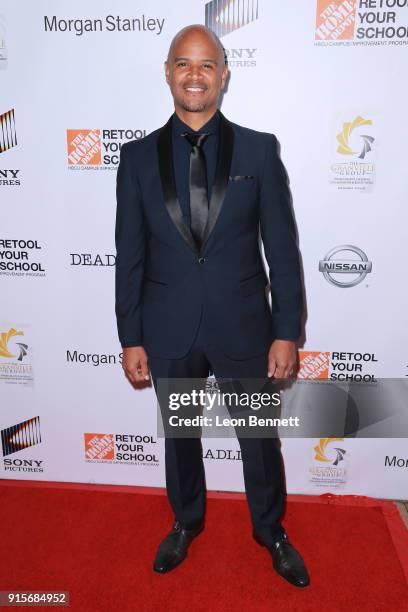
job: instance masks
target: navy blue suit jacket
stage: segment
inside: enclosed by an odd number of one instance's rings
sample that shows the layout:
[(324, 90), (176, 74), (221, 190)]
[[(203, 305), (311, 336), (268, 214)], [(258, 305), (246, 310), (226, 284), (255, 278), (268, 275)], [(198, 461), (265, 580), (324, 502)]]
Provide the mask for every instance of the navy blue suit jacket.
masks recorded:
[[(303, 307), (299, 257), (286, 174), (278, 154), (276, 136), (256, 131), (229, 122), (219, 110), (221, 118), (216, 172), (209, 207), (209, 216), (202, 248), (197, 249), (190, 229), (184, 220), (176, 192), (172, 160), (171, 119), (162, 127), (140, 140), (128, 142), (122, 146), (117, 176), (116, 249), (116, 311), (119, 339), (123, 347), (143, 345), (148, 355), (165, 358), (180, 358), (186, 355), (192, 344), (203, 312), (209, 337), (229, 358), (244, 359), (266, 352), (274, 339), (298, 340)], [(265, 273), (260, 248), (260, 234), (269, 268), (269, 278), (272, 296), (272, 312), (265, 291), (268, 280)]]

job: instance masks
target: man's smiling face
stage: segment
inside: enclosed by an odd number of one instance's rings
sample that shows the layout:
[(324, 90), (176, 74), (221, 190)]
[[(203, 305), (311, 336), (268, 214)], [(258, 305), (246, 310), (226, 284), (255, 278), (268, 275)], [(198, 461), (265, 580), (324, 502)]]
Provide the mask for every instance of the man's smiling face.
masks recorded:
[(222, 49), (210, 35), (200, 28), (192, 27), (176, 38), (170, 48), (168, 58), (165, 64), (165, 72), (166, 80), (170, 87), (174, 100), (175, 108), (194, 113), (207, 112), (215, 112), (217, 108), (219, 95), (224, 88), (228, 71), (224, 61), (224, 55)]

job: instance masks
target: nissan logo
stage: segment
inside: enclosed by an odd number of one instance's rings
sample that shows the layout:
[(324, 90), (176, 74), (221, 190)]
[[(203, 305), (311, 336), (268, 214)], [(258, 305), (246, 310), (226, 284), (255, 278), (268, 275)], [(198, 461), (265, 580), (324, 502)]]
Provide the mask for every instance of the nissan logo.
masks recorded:
[[(365, 253), (358, 247), (351, 245), (341, 245), (330, 250), (323, 259), (319, 261), (319, 270), (328, 282), (338, 287), (345, 288), (352, 287), (362, 282), (368, 273), (372, 271), (372, 264), (368, 259)], [(340, 280), (336, 275), (353, 275), (352, 280)], [(352, 253), (358, 257), (350, 258), (348, 255)]]

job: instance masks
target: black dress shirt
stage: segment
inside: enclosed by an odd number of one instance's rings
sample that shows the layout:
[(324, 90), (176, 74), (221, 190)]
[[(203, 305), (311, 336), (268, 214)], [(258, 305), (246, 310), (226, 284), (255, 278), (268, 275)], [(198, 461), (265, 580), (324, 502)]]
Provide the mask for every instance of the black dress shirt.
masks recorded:
[(202, 147), (206, 161), (207, 173), (208, 199), (210, 200), (211, 190), (215, 176), (219, 135), (218, 135), (220, 119), (218, 109), (207, 123), (200, 128), (200, 130), (195, 131), (181, 120), (176, 113), (173, 114), (172, 123), (172, 136), (174, 172), (177, 194), (184, 218), (188, 226), (191, 226), (189, 183), (189, 173), (191, 145), (181, 134), (186, 132), (195, 133), (208, 133), (209, 135), (204, 141)]

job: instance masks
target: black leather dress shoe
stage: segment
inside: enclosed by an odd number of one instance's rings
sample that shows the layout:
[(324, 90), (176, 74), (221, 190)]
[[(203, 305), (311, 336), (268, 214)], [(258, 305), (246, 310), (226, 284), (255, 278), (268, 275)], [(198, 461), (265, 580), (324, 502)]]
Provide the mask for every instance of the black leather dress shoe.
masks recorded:
[(173, 526), (172, 530), (160, 544), (153, 566), (154, 571), (161, 573), (165, 573), (170, 571), (177, 567), (187, 556), (188, 548), (192, 541), (204, 528), (204, 523), (193, 529), (183, 529), (177, 520)]
[(307, 587), (310, 583), (310, 578), (303, 560), (299, 553), (289, 541), (286, 532), (271, 545), (265, 543), (254, 533), (254, 539), (260, 544), (268, 549), (272, 556), (274, 569), (285, 579), (292, 584), (298, 587)]

